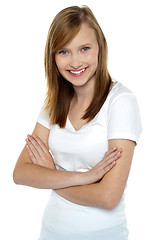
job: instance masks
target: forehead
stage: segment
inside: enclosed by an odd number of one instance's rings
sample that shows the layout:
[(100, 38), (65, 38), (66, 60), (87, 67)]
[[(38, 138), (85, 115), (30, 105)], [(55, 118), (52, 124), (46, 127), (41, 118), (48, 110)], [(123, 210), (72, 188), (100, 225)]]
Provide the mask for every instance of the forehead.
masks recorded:
[(83, 23), (80, 28), (80, 29), (78, 33), (65, 47), (69, 48), (78, 46), (86, 44), (97, 45), (98, 45), (97, 39), (93, 28), (91, 28), (88, 24), (84, 23)]

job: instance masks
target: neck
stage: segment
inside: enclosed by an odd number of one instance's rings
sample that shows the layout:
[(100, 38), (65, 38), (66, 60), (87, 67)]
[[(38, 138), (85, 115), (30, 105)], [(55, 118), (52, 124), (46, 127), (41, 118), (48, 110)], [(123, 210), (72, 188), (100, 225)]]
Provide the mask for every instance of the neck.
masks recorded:
[(79, 104), (85, 104), (83, 105), (88, 104), (86, 105), (90, 104), (90, 103), (92, 100), (94, 93), (94, 84), (89, 84), (89, 86), (73, 86), (74, 90), (75, 90), (75, 94), (74, 97), (75, 101)]
[(77, 104), (82, 105), (88, 105), (90, 104), (92, 100), (94, 95), (95, 81), (95, 76), (91, 76), (93, 77), (86, 82), (86, 83), (81, 86), (79, 86), (73, 85), (73, 87), (75, 91), (74, 98), (75, 102), (77, 102)]

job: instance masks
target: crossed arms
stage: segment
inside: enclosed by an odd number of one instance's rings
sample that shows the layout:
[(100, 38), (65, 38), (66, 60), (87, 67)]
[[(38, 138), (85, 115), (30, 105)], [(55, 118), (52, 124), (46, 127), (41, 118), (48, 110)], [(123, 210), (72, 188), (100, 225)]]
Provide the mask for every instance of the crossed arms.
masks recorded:
[(81, 205), (90, 206), (102, 207), (110, 210), (116, 207), (122, 196), (128, 177), (130, 169), (135, 146), (135, 142), (128, 140), (117, 139), (109, 140), (109, 151), (104, 156), (101, 162), (89, 171), (85, 173), (62, 171), (56, 170), (53, 159), (49, 151), (48, 143), (49, 131), (50, 130), (38, 123), (37, 123), (31, 136), (28, 136), (25, 146), (17, 161), (13, 174), (14, 183), (19, 184), (26, 185), (38, 188), (44, 188), (53, 189), (60, 195), (70, 201)]

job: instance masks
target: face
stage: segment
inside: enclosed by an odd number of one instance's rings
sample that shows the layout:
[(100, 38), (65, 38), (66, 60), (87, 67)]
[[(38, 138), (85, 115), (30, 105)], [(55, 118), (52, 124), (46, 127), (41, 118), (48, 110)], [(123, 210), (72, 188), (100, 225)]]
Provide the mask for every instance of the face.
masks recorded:
[(99, 48), (95, 33), (93, 29), (86, 24), (82, 24), (79, 32), (76, 36), (72, 41), (57, 52), (55, 56), (56, 65), (57, 65), (59, 71), (63, 77), (75, 86), (82, 86), (87, 85), (91, 82), (95, 83), (95, 73), (97, 68), (98, 62), (98, 58)]

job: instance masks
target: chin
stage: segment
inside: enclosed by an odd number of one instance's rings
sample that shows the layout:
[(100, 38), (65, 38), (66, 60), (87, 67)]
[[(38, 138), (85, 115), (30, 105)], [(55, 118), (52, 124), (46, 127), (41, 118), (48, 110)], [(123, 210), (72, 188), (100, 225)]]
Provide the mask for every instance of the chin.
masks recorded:
[(95, 74), (92, 75), (84, 78), (83, 77), (81, 78), (75, 78), (75, 79), (64, 76), (65, 79), (70, 82), (73, 86), (82, 87), (87, 85), (87, 83), (88, 83), (95, 80)]

